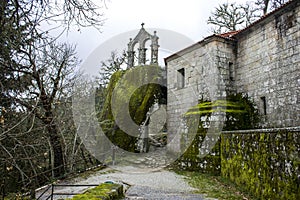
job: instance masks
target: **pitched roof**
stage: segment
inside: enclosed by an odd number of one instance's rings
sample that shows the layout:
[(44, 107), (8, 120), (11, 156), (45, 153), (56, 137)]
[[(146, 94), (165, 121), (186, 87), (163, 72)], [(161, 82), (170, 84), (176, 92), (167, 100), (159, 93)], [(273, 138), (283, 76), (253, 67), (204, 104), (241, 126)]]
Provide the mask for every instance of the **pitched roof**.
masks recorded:
[(236, 34), (240, 32), (240, 30), (236, 30), (238, 31), (232, 31), (220, 34), (218, 34), (218, 36), (226, 38), (231, 38), (236, 35)]

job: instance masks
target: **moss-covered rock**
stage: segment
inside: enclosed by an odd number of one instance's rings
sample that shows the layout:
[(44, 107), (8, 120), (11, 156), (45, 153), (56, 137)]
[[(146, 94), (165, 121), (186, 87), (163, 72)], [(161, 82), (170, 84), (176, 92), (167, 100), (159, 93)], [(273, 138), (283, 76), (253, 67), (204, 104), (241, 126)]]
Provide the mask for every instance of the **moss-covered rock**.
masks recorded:
[[(138, 139), (139, 127), (146, 118), (147, 113), (155, 101), (166, 101), (166, 90), (161, 84), (157, 84), (157, 79), (161, 79), (162, 69), (158, 66), (141, 66), (124, 71), (118, 71), (113, 74), (107, 87), (106, 95), (106, 99), (103, 106), (97, 106), (97, 108), (101, 107), (103, 109), (98, 112), (98, 117), (100, 124), (106, 135), (112, 143), (123, 149), (131, 152), (135, 152), (137, 139)], [(121, 124), (128, 129), (125, 131), (120, 128)], [(128, 123), (128, 118), (132, 119), (133, 124)], [(127, 115), (126, 109), (128, 109), (129, 115)]]
[(88, 190), (82, 194), (75, 195), (71, 200), (113, 200), (120, 199), (124, 196), (123, 191), (123, 186), (119, 184), (107, 183), (103, 183), (96, 187)]

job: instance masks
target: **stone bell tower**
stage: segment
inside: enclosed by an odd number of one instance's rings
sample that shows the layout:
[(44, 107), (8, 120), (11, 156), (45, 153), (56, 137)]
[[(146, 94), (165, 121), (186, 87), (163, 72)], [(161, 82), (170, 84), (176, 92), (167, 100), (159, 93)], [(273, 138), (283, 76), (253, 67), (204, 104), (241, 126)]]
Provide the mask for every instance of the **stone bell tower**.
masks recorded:
[(137, 43), (139, 44), (138, 53), (138, 65), (145, 65), (146, 63), (146, 54), (147, 48), (145, 48), (145, 43), (149, 40), (151, 40), (151, 46), (150, 44), (151, 50), (151, 57), (150, 64), (158, 65), (158, 47), (159, 49), (158, 41), (159, 37), (156, 35), (156, 31), (155, 30), (153, 35), (149, 34), (144, 28), (144, 22), (140, 25), (142, 26), (139, 32), (134, 39), (130, 38), (130, 40), (128, 44), (128, 52), (127, 50), (128, 56), (128, 64), (127, 68), (130, 68), (134, 66), (135, 59), (135, 53), (134, 48)]

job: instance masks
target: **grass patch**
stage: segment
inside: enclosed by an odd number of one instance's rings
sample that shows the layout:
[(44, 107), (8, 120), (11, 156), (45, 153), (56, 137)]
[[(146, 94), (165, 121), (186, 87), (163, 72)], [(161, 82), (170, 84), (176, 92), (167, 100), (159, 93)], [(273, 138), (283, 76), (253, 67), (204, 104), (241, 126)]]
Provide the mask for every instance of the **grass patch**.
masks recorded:
[(196, 193), (204, 194), (206, 197), (219, 199), (220, 200), (253, 200), (257, 199), (252, 196), (252, 195), (241, 189), (238, 189), (236, 185), (225, 179), (218, 176), (200, 173), (196, 172), (181, 171), (177, 171), (175, 172), (186, 177), (186, 179), (190, 185), (196, 189)]

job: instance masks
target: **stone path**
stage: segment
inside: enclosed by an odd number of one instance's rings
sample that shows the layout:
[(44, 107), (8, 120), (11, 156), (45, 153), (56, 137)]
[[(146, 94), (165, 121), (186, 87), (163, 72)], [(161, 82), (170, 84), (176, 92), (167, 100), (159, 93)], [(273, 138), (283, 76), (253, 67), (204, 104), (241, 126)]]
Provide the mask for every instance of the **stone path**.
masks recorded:
[[(132, 200), (136, 199), (143, 200), (162, 200), (166, 199), (175, 200), (183, 199), (196, 200), (205, 200), (204, 196), (199, 194), (194, 194), (194, 188), (190, 187), (183, 177), (173, 172), (162, 169), (172, 161), (172, 156), (168, 155), (165, 147), (151, 149), (150, 153), (142, 154), (138, 154), (133, 156), (129, 155), (123, 155), (122, 152), (117, 152), (116, 155), (115, 165), (99, 171), (85, 178), (74, 178), (68, 181), (59, 182), (59, 184), (71, 184), (81, 185), (94, 184), (98, 185), (107, 181), (111, 181), (116, 183), (123, 184), (126, 191), (126, 195), (125, 200)], [(86, 187), (62, 187), (54, 189), (56, 193), (82, 193), (89, 188)], [(72, 196), (54, 196), (53, 200), (69, 198)], [(37, 196), (43, 191), (37, 192)], [(47, 194), (51, 194), (49, 190)]]
[[(154, 171), (149, 171), (148, 169), (144, 169), (127, 166), (117, 166), (113, 168), (107, 168), (103, 170), (99, 171), (92, 175), (86, 178), (75, 178), (67, 182), (62, 182), (59, 184), (98, 184), (102, 183), (106, 181), (112, 181), (116, 183), (120, 183), (124, 185), (127, 190), (125, 199), (131, 200), (132, 199), (146, 200), (173, 199), (171, 200), (187, 199), (194, 200), (192, 199), (204, 200), (203, 195), (197, 194), (193, 194), (194, 188), (190, 187), (185, 181), (183, 177), (173, 172), (164, 170)], [(87, 188), (82, 187), (78, 188), (57, 188), (54, 192), (84, 192)], [(55, 196), (54, 199), (69, 198), (72, 196)], [(41, 191), (36, 194), (40, 194)]]
[(117, 153), (116, 158), (116, 163), (117, 165), (128, 166), (135, 166), (139, 168), (137, 169), (145, 168), (150, 169), (148, 170), (155, 169), (153, 170), (160, 169), (167, 167), (168, 165), (176, 160), (176, 158), (173, 158), (174, 156), (167, 153), (167, 148), (165, 147), (157, 147), (159, 148), (154, 147), (150, 147), (150, 151), (147, 153), (134, 154), (132, 157), (129, 155), (122, 155), (122, 153), (118, 155)]
[(126, 195), (125, 200), (135, 200), (133, 199), (142, 200), (179, 200), (183, 199), (196, 200), (200, 200), (204, 199), (202, 195), (196, 194), (191, 194), (184, 192), (179, 192), (177, 191), (157, 189), (152, 187), (142, 186), (137, 186), (139, 185), (131, 187), (130, 187), (126, 193)]

